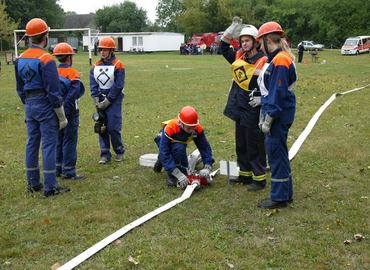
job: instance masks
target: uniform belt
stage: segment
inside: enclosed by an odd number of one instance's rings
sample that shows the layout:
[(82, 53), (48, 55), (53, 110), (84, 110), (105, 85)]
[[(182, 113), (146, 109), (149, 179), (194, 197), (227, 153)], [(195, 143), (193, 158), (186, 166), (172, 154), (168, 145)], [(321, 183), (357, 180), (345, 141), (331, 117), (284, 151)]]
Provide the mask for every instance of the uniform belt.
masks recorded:
[(42, 89), (38, 89), (36, 90), (32, 90), (26, 91), (26, 97), (29, 97), (42, 96), (46, 95), (46, 91)]

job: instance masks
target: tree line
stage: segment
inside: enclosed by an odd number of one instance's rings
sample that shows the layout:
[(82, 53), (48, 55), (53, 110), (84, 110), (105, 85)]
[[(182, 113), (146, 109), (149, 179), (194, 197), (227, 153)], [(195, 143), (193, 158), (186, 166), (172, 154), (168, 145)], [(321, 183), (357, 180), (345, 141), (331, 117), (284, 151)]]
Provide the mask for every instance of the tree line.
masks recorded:
[(350, 36), (365, 35), (370, 35), (370, 20), (368, 19), (370, 7), (370, 1), (356, 0), (159, 0), (157, 8), (157, 19), (156, 23), (162, 30), (182, 32), (189, 36), (193, 33), (202, 32), (215, 32), (224, 31), (230, 23), (233, 16), (238, 15), (243, 19), (243, 23), (252, 24), (258, 27), (265, 22), (270, 21), (276, 21), (281, 24), (284, 29), (287, 36), (295, 45), (302, 40), (313, 40), (324, 44), (328, 47), (340, 47), (345, 39)]
[[(302, 40), (312, 40), (324, 44), (328, 47), (340, 47), (347, 36), (370, 35), (370, 20), (368, 20), (368, 12), (370, 8), (370, 1), (356, 0), (159, 0), (156, 10), (157, 18), (154, 24), (148, 20), (146, 11), (139, 7), (133, 2), (122, 0), (122, 3), (102, 8), (96, 12), (96, 26), (102, 32), (129, 32), (152, 31), (166, 31), (183, 33), (188, 37), (195, 33), (224, 31), (230, 23), (233, 16), (238, 15), (243, 19), (243, 23), (256, 25), (257, 29), (264, 22), (274, 20), (281, 24), (291, 42), (295, 45)], [(66, 13), (59, 4), (57, 0), (0, 0), (0, 40), (10, 42), (14, 29), (24, 29), (28, 20), (34, 17), (40, 17), (46, 20), (51, 28), (63, 28)]]

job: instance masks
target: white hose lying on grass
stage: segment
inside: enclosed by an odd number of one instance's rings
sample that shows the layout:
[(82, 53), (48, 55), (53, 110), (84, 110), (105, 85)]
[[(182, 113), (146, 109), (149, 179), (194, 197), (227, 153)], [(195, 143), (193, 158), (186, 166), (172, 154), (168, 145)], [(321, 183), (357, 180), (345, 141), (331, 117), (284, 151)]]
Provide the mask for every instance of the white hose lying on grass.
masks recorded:
[(350, 90), (345, 92), (339, 93), (334, 93), (319, 109), (313, 116), (307, 125), (304, 130), (299, 136), (295, 142), (294, 142), (289, 151), (289, 160), (292, 160), (295, 156), (310, 133), (321, 115), (326, 109), (336, 98), (336, 97), (344, 95), (353, 92), (361, 90), (370, 86), (370, 84), (368, 84), (368, 85)]
[[(158, 208), (136, 220), (125, 226), (94, 245), (79, 255), (75, 257), (66, 263), (62, 266), (57, 269), (60, 270), (68, 270), (72, 269), (80, 264), (108, 245), (122, 236), (133, 229), (149, 220), (163, 212), (164, 212), (178, 204), (179, 204), (191, 197), (193, 191), (200, 185), (194, 181), (192, 184), (187, 186), (181, 197), (178, 198)], [(219, 169), (217, 169), (210, 174), (212, 178), (218, 173)]]
[(189, 198), (192, 194), (194, 190), (199, 184), (195, 183), (191, 185), (188, 185), (184, 192), (183, 192), (182, 196), (164, 205), (145, 215), (120, 229), (99, 242), (94, 245), (62, 266), (57, 269), (59, 270), (66, 270), (72, 269), (77, 266), (102, 249), (128, 232), (156, 216), (165, 211), (184, 201)]
[[(181, 197), (178, 198), (158, 208), (116, 231), (116, 232), (110, 235), (85, 251), (72, 259), (66, 263), (62, 266), (57, 269), (59, 270), (68, 270), (72, 269), (80, 264), (111, 243), (121, 237), (128, 232), (163, 212), (188, 199), (192, 194), (195, 189), (198, 185), (197, 183), (193, 183), (192, 185), (188, 185)], [(313, 116), (304, 130), (293, 144), (289, 152), (289, 160), (293, 159), (304, 142), (312, 130), (321, 115), (330, 104), (334, 101), (336, 97), (360, 90), (370, 86), (370, 84), (359, 88), (357, 88), (341, 93), (336, 93), (331, 96), (319, 109)], [(212, 173), (212, 176), (215, 176), (218, 171), (218, 169)]]

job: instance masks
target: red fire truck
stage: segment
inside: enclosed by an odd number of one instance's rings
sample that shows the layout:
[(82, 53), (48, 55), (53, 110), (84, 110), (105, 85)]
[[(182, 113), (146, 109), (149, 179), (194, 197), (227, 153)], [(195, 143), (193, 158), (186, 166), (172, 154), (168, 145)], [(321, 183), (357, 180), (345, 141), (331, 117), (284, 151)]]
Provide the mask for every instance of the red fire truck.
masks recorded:
[[(207, 48), (208, 51), (213, 43), (214, 44), (218, 46), (219, 46), (220, 42), (223, 32), (216, 33), (212, 32), (208, 33), (205, 33), (195, 34), (194, 33), (191, 39), (188, 43), (188, 45), (194, 45), (199, 46), (203, 44), (203, 43), (206, 44)], [(235, 49), (238, 48), (239, 48), (239, 43), (238, 41), (233, 39), (231, 42), (231, 44)]]

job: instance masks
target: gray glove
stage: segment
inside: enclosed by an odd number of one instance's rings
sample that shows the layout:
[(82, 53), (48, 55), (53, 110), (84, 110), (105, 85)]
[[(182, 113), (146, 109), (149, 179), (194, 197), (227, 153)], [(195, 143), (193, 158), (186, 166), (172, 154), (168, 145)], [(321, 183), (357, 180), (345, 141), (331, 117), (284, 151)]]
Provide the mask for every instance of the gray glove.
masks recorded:
[(250, 98), (249, 105), (254, 108), (261, 105), (261, 96), (253, 96)]
[(104, 98), (104, 100), (98, 103), (96, 104), (98, 105), (96, 105), (98, 109), (103, 110), (104, 110), (111, 104), (109, 100), (106, 98)]
[(264, 134), (270, 134), (271, 125), (272, 125), (274, 118), (271, 117), (267, 114), (263, 122), (262, 123), (261, 129)]
[(210, 179), (210, 175), (212, 168), (212, 166), (208, 164), (206, 164), (203, 169), (202, 168), (199, 172), (199, 176), (204, 177), (208, 180), (209, 183)]
[(99, 97), (93, 97), (93, 99), (95, 106), (97, 106), (99, 102)]
[(259, 121), (258, 126), (261, 131), (262, 131), (262, 124), (264, 120), (263, 113), (262, 115), (262, 110), (260, 110)]
[(68, 121), (65, 115), (64, 109), (63, 105), (57, 108), (54, 108), (54, 110), (58, 118), (59, 122), (59, 128), (60, 130), (66, 127), (68, 123)]
[(185, 189), (189, 182), (187, 176), (181, 172), (178, 168), (175, 168), (172, 172), (171, 174), (175, 177), (177, 178), (177, 184), (180, 188)]
[[(238, 39), (242, 24), (242, 19), (236, 16), (235, 16), (232, 21), (232, 23), (225, 31), (223, 35), (223, 37), (225, 37), (230, 40), (237, 37)], [(225, 41), (224, 39), (223, 41)]]

